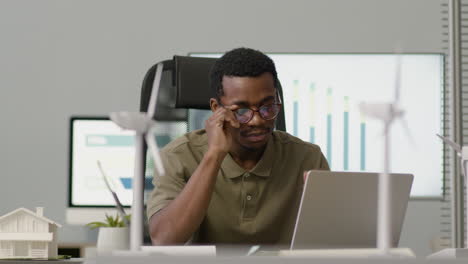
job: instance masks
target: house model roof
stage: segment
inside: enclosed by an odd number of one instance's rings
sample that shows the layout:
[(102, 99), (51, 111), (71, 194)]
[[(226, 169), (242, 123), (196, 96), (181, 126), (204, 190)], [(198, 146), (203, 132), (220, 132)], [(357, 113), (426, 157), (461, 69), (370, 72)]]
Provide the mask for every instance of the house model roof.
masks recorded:
[(42, 220), (48, 222), (49, 224), (53, 224), (59, 227), (63, 227), (61, 225), (43, 216), (39, 215), (36, 213), (28, 209), (24, 208), (21, 207), (13, 211), (2, 216), (0, 216), (0, 221), (1, 221), (9, 216), (10, 216), (22, 211)]

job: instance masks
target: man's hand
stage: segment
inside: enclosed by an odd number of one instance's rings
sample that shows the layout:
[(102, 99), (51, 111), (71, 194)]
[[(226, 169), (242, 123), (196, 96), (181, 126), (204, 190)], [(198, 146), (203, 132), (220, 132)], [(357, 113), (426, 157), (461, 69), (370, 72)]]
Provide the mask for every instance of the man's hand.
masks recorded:
[(210, 118), (205, 121), (205, 128), (207, 133), (208, 141), (208, 151), (213, 151), (219, 153), (227, 154), (231, 147), (232, 143), (232, 137), (227, 130), (227, 127), (230, 126), (238, 129), (240, 125), (233, 113), (232, 110), (236, 110), (237, 106), (231, 106), (228, 108), (220, 107), (214, 112)]
[(237, 129), (240, 125), (232, 112), (238, 106), (232, 106), (228, 108), (222, 107), (217, 108), (211, 117), (205, 122), (205, 126), (208, 138), (208, 151), (204, 156), (197, 168), (193, 173), (185, 186), (178, 196), (163, 209), (151, 216), (149, 225), (150, 225), (151, 238), (154, 245), (162, 245), (181, 244), (186, 242), (200, 226), (206, 214), (212, 195), (221, 164), (231, 147), (233, 138), (228, 130), (233, 127)]

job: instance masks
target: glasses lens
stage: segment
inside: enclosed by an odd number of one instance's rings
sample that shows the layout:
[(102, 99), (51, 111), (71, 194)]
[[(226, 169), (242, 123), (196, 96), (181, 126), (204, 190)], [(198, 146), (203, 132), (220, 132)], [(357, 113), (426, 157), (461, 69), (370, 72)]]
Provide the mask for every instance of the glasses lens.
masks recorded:
[(240, 108), (236, 110), (235, 115), (237, 119), (240, 123), (247, 123), (250, 119), (252, 115), (252, 110), (251, 110), (248, 108)]
[(264, 119), (268, 120), (272, 119), (276, 117), (280, 110), (280, 106), (276, 104), (271, 104), (273, 105), (267, 105), (260, 107), (259, 112)]

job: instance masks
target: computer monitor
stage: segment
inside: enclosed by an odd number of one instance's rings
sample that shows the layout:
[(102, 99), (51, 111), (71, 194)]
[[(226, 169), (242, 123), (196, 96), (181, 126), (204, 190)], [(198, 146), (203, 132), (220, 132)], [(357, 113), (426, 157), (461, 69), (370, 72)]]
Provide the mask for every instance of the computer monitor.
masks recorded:
[[(327, 159), (333, 171), (349, 171), (378, 172), (383, 170), (383, 126), (381, 121), (369, 118), (361, 114), (358, 107), (361, 102), (392, 102), (395, 96), (396, 64), (400, 61), (401, 75), (400, 105), (405, 112), (404, 117), (413, 139), (407, 138), (403, 122), (395, 122), (391, 130), (392, 142), (391, 171), (395, 173), (409, 173), (414, 175), (414, 182), (410, 197), (441, 197), (443, 193), (443, 146), (441, 140), (436, 137), (436, 133), (443, 133), (444, 67), (444, 55), (435, 53), (407, 53), (398, 55), (387, 53), (266, 53), (275, 63), (284, 94), (283, 107), (285, 114), (287, 132), (304, 140), (319, 145)], [(208, 117), (200, 111), (193, 112), (192, 109), (189, 113), (189, 127), (196, 127), (194, 121)], [(206, 57), (221, 57), (221, 53), (190, 53), (189, 56)]]
[[(132, 180), (134, 172), (134, 159), (135, 155), (134, 140), (134, 131), (124, 130), (119, 127), (107, 117), (89, 117), (75, 116), (70, 118), (69, 157), (69, 182), (67, 222), (71, 224), (85, 224), (93, 221), (102, 220), (106, 213), (111, 214), (115, 212), (115, 203), (111, 194), (107, 188), (96, 163), (99, 161), (110, 180), (120, 201), (126, 208), (132, 204)], [(155, 136), (157, 144), (161, 148), (173, 139), (185, 133), (187, 129), (185, 122), (158, 122)], [(154, 162), (148, 153), (145, 171), (145, 184), (146, 196), (153, 187), (152, 182), (152, 177), (154, 169)]]

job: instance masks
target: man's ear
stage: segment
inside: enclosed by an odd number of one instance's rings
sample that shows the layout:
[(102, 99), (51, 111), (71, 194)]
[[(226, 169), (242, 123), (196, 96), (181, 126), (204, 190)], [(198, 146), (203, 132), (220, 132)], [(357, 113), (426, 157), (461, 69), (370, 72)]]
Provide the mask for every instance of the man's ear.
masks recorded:
[(210, 107), (212, 112), (213, 112), (221, 105), (219, 105), (217, 100), (214, 98), (210, 98)]

